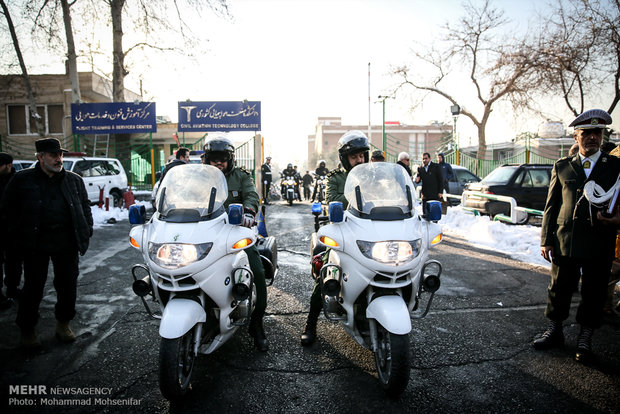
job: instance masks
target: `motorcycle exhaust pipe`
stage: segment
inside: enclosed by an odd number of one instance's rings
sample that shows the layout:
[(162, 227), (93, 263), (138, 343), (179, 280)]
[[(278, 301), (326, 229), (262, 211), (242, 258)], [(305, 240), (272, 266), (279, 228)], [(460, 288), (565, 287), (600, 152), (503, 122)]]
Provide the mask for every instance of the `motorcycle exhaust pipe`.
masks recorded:
[(429, 275), (424, 278), (423, 282), (423, 286), (425, 291), (434, 293), (435, 292), (440, 288), (440, 284), (441, 284), (439, 276), (435, 275)]
[(140, 297), (144, 297), (150, 293), (152, 288), (151, 279), (149, 275), (148, 275), (143, 278), (133, 281), (132, 288), (135, 294)]
[(251, 289), (253, 281), (252, 275), (247, 269), (243, 268), (238, 268), (233, 271), (233, 279), (235, 282), (232, 287), (232, 296), (236, 301), (240, 302), (244, 301), (248, 299), (251, 293)]
[(324, 266), (321, 270), (321, 276), (323, 283), (323, 292), (325, 295), (334, 297), (340, 294), (342, 273), (341, 269), (338, 266), (329, 264)]

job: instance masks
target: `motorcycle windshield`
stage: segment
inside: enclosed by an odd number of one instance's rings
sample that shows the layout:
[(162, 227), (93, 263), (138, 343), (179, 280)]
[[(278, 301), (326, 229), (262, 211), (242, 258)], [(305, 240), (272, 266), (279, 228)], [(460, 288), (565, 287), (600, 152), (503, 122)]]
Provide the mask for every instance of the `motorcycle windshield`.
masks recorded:
[(398, 164), (385, 162), (372, 162), (355, 166), (349, 173), (345, 184), (344, 195), (349, 203), (349, 208), (357, 211), (363, 215), (373, 216), (382, 215), (382, 213), (396, 212), (405, 215), (413, 215), (416, 198), (413, 183), (404, 168)]
[(161, 217), (169, 219), (182, 216), (184, 221), (193, 221), (189, 218), (202, 219), (222, 209), (228, 195), (228, 189), (224, 174), (214, 166), (202, 164), (185, 164), (173, 168), (168, 171), (160, 185), (156, 200), (156, 204)]

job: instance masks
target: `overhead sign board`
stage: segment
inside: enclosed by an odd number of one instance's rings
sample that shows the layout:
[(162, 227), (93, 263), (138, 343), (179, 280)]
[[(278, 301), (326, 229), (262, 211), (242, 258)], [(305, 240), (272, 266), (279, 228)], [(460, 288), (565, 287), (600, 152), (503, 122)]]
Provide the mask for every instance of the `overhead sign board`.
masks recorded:
[(153, 102), (140, 102), (136, 103), (128, 102), (110, 102), (108, 103), (91, 103), (71, 104), (72, 130), (73, 134), (96, 134), (119, 133), (132, 133), (157, 132), (156, 113), (156, 104)]
[(195, 131), (199, 132), (220, 131), (257, 131), (261, 130), (261, 101), (205, 101), (199, 102), (187, 101), (178, 103), (178, 131), (185, 132)]

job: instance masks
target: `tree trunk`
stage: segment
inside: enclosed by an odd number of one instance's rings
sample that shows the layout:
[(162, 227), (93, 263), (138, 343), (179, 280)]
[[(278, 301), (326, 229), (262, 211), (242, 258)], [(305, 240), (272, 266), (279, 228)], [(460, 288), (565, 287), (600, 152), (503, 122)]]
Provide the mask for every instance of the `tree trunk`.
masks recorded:
[(67, 0), (61, 0), (67, 45), (68, 68), (69, 76), (71, 82), (72, 94), (72, 103), (77, 103), (81, 101), (81, 95), (79, 83), (79, 78), (77, 68), (77, 58), (75, 50), (71, 18), (70, 11), (70, 7)]
[(41, 120), (41, 118), (37, 111), (36, 104), (28, 73), (23, 58), (16, 33), (8, 8), (3, 0), (0, 0), (0, 6), (1, 6), (7, 22), (8, 27), (10, 31), (14, 46), (22, 72), (28, 97), (30, 113), (31, 117), (35, 120), (36, 128), (38, 133), (41, 137), (45, 137), (45, 129)]
[(122, 13), (125, 1), (126, 0), (111, 0), (110, 4), (111, 8), (111, 12), (113, 33), (113, 66), (112, 93), (114, 102), (124, 102), (124, 78), (126, 74), (124, 63), (124, 54), (122, 44), (123, 37), (122, 20)]

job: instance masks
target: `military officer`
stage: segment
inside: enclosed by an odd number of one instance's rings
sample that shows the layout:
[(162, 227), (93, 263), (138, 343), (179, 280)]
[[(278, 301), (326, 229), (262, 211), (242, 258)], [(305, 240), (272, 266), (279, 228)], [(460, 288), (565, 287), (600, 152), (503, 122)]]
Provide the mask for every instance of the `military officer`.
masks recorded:
[[(218, 168), (225, 174), (229, 193), (227, 200), (224, 204), (225, 208), (234, 203), (242, 204), (244, 209), (244, 216), (243, 225), (250, 228), (254, 223), (254, 219), (259, 206), (259, 197), (249, 172), (242, 167), (234, 167), (234, 147), (229, 139), (223, 136), (217, 136), (204, 143), (204, 162)], [(267, 303), (267, 295), (265, 277), (265, 273), (259, 253), (255, 245), (245, 250), (249, 261), (250, 267), (254, 275), (254, 281), (257, 293), (255, 308), (252, 314), (248, 333), (254, 338), (255, 347), (260, 351), (268, 351), (269, 345), (264, 332), (263, 321)]]
[(601, 325), (608, 281), (614, 253), (616, 228), (601, 222), (597, 217), (598, 209), (587, 184), (593, 181), (606, 192), (610, 192), (616, 185), (620, 171), (620, 159), (600, 151), (604, 128), (613, 121), (608, 113), (599, 109), (593, 109), (580, 114), (569, 126), (574, 127), (574, 138), (579, 147), (578, 154), (560, 159), (554, 164), (541, 229), (541, 255), (551, 263), (551, 282), (548, 288), (548, 297), (545, 315), (550, 321), (549, 328), (533, 342), (534, 349), (546, 349), (562, 346), (564, 342), (562, 322), (568, 318), (572, 295), (581, 277), (581, 301), (577, 310), (576, 320), (581, 327), (575, 357), (576, 361), (585, 362), (591, 359), (591, 340), (593, 331)]
[[(344, 195), (344, 189), (347, 176), (350, 170), (355, 166), (369, 161), (369, 152), (370, 148), (368, 139), (363, 132), (356, 130), (346, 132), (341, 138), (338, 143), (338, 152), (342, 167), (335, 169), (327, 175), (327, 180), (326, 200), (328, 204), (334, 201), (342, 201), (344, 210), (348, 207), (348, 202)], [(318, 277), (311, 296), (310, 305), (310, 310), (308, 315), (305, 329), (301, 337), (301, 345), (306, 346), (311, 345), (316, 339), (316, 329), (318, 318), (322, 308), (321, 289)], [(313, 258), (313, 271), (323, 263), (318, 255)], [(314, 255), (319, 252), (313, 252)]]

